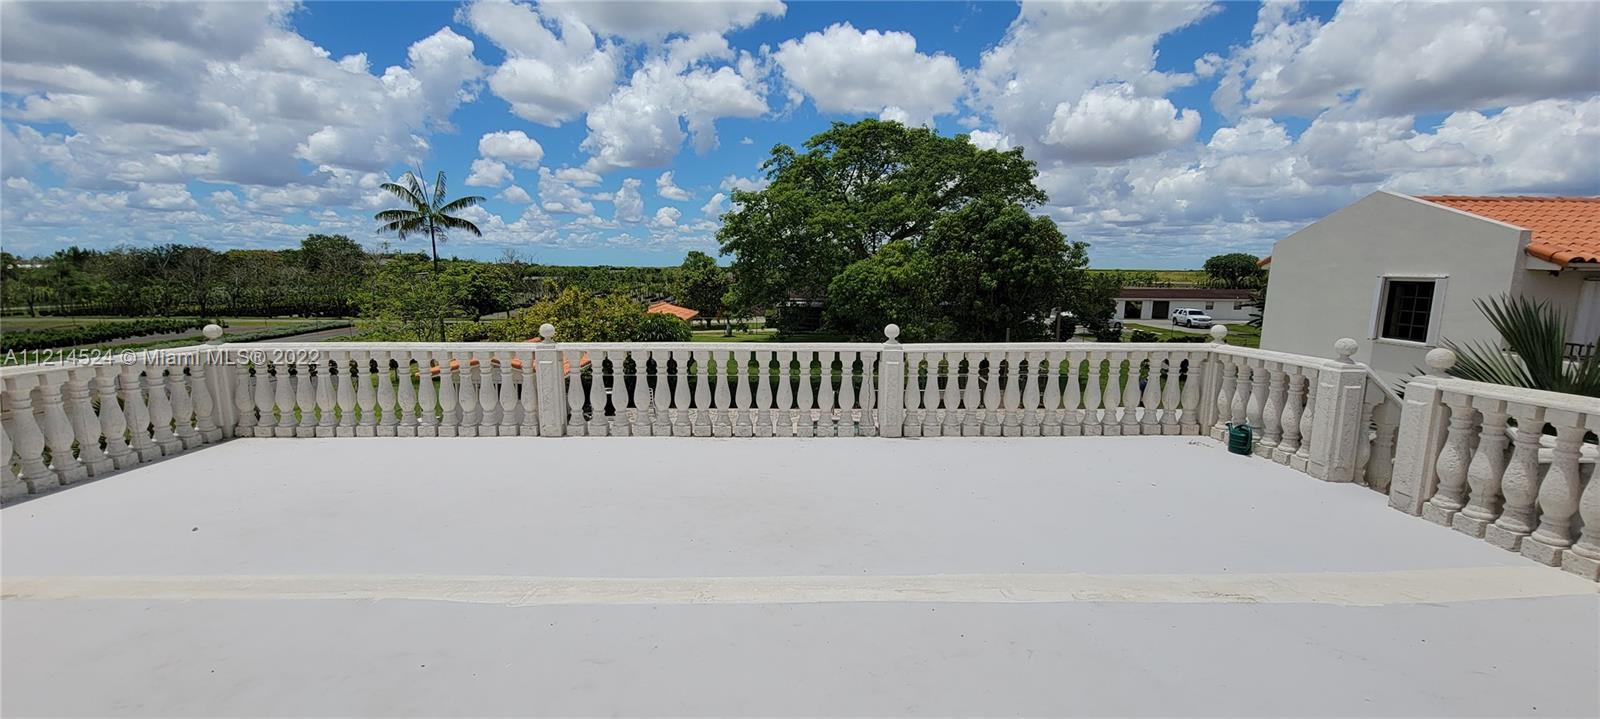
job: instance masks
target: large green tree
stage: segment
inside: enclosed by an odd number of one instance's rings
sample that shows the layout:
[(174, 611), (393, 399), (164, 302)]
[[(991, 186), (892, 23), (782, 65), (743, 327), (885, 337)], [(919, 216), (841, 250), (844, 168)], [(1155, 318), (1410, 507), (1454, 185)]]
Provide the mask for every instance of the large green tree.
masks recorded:
[(740, 296), (754, 304), (772, 306), (794, 295), (820, 297), (845, 267), (868, 258), (888, 243), (904, 240), (918, 245), (938, 221), (981, 199), (1030, 209), (1047, 198), (1034, 184), (1035, 165), (1023, 157), (1021, 148), (1005, 151), (979, 149), (964, 136), (946, 137), (924, 128), (911, 128), (895, 122), (865, 120), (852, 124), (838, 123), (807, 141), (802, 152), (785, 145), (776, 146), (763, 166), (770, 184), (757, 192), (734, 191), (735, 209), (727, 214), (717, 236), (723, 252), (736, 257), (732, 267)]
[(1063, 290), (1074, 285), (1088, 263), (1087, 244), (1068, 241), (1049, 217), (1030, 215), (1023, 207), (987, 197), (937, 220), (922, 244), (931, 259), (937, 284), (937, 301), (953, 339), (987, 341), (1040, 339), (1046, 335), (1052, 310), (1059, 304)]
[(703, 252), (689, 251), (676, 273), (671, 289), (678, 304), (699, 311), (706, 320), (725, 315), (725, 299), (732, 282), (728, 270), (717, 265), (715, 259)]
[(881, 341), (886, 324), (895, 323), (902, 328), (901, 341), (914, 342), (943, 337), (934, 306), (936, 301), (935, 268), (928, 254), (919, 250), (908, 240), (890, 242), (872, 256), (851, 264), (829, 283), (824, 320), (829, 327), (858, 341)]
[(1245, 253), (1228, 253), (1211, 257), (1205, 261), (1203, 268), (1212, 283), (1225, 288), (1237, 289), (1258, 287), (1262, 284), (1266, 274), (1265, 270), (1259, 266), (1259, 260), (1257, 256)]

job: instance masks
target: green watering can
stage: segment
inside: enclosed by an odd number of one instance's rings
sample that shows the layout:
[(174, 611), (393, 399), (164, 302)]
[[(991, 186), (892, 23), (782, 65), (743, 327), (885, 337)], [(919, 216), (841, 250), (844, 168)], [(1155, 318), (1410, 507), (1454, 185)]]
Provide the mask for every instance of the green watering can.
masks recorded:
[(1228, 449), (1232, 454), (1247, 455), (1251, 454), (1253, 446), (1253, 436), (1251, 428), (1246, 424), (1238, 424), (1228, 423), (1227, 439)]

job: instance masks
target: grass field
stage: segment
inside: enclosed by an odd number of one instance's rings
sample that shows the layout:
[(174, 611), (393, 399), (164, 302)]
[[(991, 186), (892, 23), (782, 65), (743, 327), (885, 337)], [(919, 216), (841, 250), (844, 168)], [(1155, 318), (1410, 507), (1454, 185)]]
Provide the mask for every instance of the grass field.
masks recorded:
[(1207, 277), (1205, 272), (1201, 270), (1154, 270), (1132, 269), (1089, 269), (1089, 273), (1102, 273), (1109, 272), (1153, 274), (1157, 282), (1166, 283), (1184, 283), (1198, 285), (1204, 284)]

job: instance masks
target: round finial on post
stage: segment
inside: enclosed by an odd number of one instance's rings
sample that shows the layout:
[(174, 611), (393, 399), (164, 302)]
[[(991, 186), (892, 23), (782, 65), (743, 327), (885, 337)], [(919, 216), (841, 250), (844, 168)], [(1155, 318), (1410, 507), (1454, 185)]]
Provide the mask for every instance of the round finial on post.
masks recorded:
[(1425, 363), (1429, 366), (1429, 375), (1444, 376), (1457, 362), (1457, 356), (1455, 351), (1441, 347), (1428, 351), (1425, 356)]
[(222, 327), (215, 323), (211, 323), (204, 326), (202, 330), (203, 335), (209, 344), (216, 344), (221, 338), (224, 332)]
[(1226, 336), (1228, 335), (1228, 330), (1226, 326), (1222, 324), (1214, 324), (1209, 331), (1214, 343), (1224, 344)]
[(1358, 348), (1358, 343), (1354, 339), (1346, 337), (1338, 339), (1334, 342), (1333, 346), (1338, 356), (1338, 361), (1345, 363), (1354, 363), (1352, 358)]
[(900, 334), (900, 328), (895, 324), (890, 323), (884, 329), (884, 335), (886, 336), (888, 344), (898, 344), (897, 339)]
[(540, 326), (539, 331), (542, 338), (546, 341), (550, 341), (553, 339), (555, 332), (555, 327), (549, 323), (545, 323)]

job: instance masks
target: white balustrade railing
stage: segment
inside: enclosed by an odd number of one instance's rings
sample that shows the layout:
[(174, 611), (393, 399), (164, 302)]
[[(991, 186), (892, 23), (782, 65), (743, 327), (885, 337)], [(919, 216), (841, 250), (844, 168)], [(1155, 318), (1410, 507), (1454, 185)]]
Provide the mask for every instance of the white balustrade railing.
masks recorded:
[(1600, 581), (1600, 488), (1591, 478), (1594, 465), (1594, 433), (1600, 430), (1600, 399), (1474, 382), (1442, 376), (1456, 359), (1448, 349), (1429, 352), (1430, 376), (1415, 378), (1407, 385), (1389, 504), (1538, 561)]

